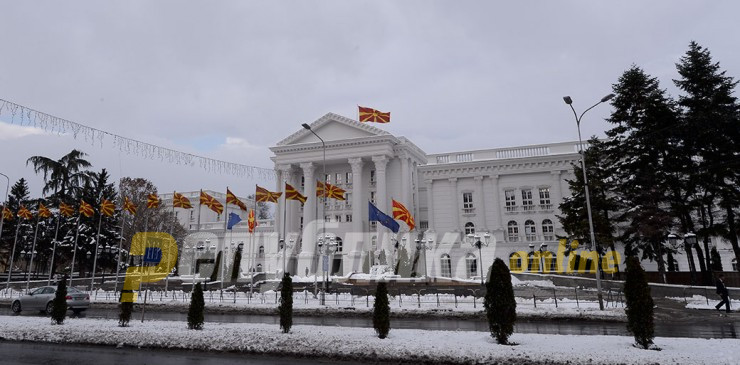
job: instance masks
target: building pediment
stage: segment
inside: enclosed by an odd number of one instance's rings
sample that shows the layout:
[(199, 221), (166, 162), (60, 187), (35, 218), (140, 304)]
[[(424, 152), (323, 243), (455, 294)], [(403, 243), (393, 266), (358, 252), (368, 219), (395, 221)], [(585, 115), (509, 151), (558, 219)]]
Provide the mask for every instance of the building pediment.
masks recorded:
[[(388, 132), (370, 125), (353, 120), (349, 118), (332, 113), (328, 113), (315, 121), (309, 124), (314, 132), (318, 134), (327, 142), (332, 141), (372, 137), (390, 135)], [(299, 144), (320, 142), (318, 138), (308, 130), (301, 128), (294, 133), (276, 144), (279, 146), (286, 146)]]

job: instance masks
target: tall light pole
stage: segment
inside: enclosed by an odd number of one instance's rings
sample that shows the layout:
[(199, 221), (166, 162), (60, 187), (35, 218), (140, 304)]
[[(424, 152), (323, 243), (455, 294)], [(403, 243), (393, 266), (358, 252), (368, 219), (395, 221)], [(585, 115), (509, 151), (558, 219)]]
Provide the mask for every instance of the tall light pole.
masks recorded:
[(597, 255), (596, 269), (595, 271), (596, 277), (598, 298), (600, 310), (604, 310), (602, 287), (600, 272), (601, 254), (600, 249), (597, 248), (595, 237), (592, 215), (589, 192), (587, 174), (585, 159), (585, 152), (583, 145), (580, 128), (581, 120), (585, 113), (602, 103), (606, 102), (614, 97), (614, 94), (608, 94), (595, 104), (584, 111), (579, 116), (572, 105), (572, 100), (570, 96), (563, 97), (564, 102), (571, 107), (575, 117), (577, 126), (579, 141), (579, 151), (581, 154), (581, 162), (583, 174), (585, 195), (586, 201), (589, 226), (589, 230), (591, 242), (591, 249), (596, 251)]
[[(326, 230), (325, 225), (326, 221), (325, 212), (325, 202), (327, 189), (325, 183), (326, 185), (326, 145), (324, 140), (316, 133), (312, 129), (307, 123), (302, 123), (302, 127), (307, 130), (308, 130), (321, 141), (323, 154), (322, 165), (322, 184), (324, 184), (322, 200), (322, 214), (321, 218), (322, 224), (322, 232), (320, 237), (324, 237)], [(304, 224), (308, 224), (310, 222), (304, 222)], [(310, 182), (306, 182), (307, 185)]]
[(470, 233), (466, 236), (468, 240), (471, 245), (479, 250), (479, 270), (481, 278), (481, 285), (485, 285), (485, 279), (482, 272), (483, 268), (482, 251), (482, 245), (488, 246), (490, 241), (491, 235), (487, 232), (482, 236), (485, 241), (481, 241), (481, 236), (477, 234)]
[(7, 206), (7, 201), (9, 189), (9, 178), (6, 174), (0, 173), (0, 175), (6, 178), (6, 191), (4, 196), (3, 205), (3, 211), (0, 211), (0, 238), (2, 238), (2, 229), (4, 221), (4, 210)]

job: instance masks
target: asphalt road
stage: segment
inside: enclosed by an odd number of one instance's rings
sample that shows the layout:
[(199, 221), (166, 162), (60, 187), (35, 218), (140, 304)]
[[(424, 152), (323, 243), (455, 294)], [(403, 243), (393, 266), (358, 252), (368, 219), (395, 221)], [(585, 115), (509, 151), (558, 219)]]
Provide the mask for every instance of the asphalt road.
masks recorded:
[(29, 365), (66, 365), (70, 364), (81, 365), (150, 365), (186, 365), (207, 364), (230, 365), (235, 364), (266, 365), (309, 365), (314, 364), (337, 365), (351, 364), (357, 362), (345, 362), (311, 359), (304, 359), (285, 357), (273, 357), (257, 355), (226, 353), (212, 353), (177, 350), (179, 351), (152, 349), (117, 348), (106, 346), (97, 346), (41, 343), (31, 342), (9, 342), (1, 341), (0, 346), (0, 364)]

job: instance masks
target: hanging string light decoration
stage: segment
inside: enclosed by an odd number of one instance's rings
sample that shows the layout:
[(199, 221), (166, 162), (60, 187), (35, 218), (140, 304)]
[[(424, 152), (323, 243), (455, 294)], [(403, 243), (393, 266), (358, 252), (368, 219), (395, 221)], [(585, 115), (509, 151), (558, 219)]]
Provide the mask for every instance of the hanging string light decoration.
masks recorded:
[(85, 142), (103, 147), (107, 139), (111, 140), (113, 147), (124, 153), (146, 159), (163, 161), (167, 163), (188, 166), (198, 166), (205, 171), (241, 177), (256, 178), (263, 180), (275, 180), (275, 173), (273, 169), (264, 168), (235, 163), (192, 154), (136, 140), (71, 121), (38, 111), (0, 98), (0, 117), (4, 114), (10, 116), (10, 123), (22, 126), (30, 126), (41, 129), (46, 132), (61, 135), (71, 135), (74, 139), (84, 138)]

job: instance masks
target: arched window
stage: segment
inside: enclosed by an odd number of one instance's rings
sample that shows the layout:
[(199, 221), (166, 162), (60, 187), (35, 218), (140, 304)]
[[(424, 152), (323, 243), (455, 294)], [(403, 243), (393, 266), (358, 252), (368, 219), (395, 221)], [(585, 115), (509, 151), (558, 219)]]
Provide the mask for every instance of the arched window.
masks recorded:
[(553, 241), (555, 240), (553, 223), (550, 219), (546, 219), (542, 221), (542, 225), (543, 239), (546, 241)]
[(476, 256), (474, 254), (470, 253), (466, 255), (466, 266), (467, 276), (468, 278), (472, 278), (477, 275), (478, 271), (477, 262)]
[(536, 227), (534, 221), (528, 219), (525, 223), (525, 235), (526, 241), (535, 241), (537, 238), (536, 231)]
[(533, 252), (533, 251), (528, 253), (528, 266), (527, 270), (531, 272), (539, 272), (540, 270), (541, 258), (539, 254), (539, 252)]
[(260, 264), (258, 264), (256, 268), (257, 272), (262, 272), (262, 265)]
[(335, 239), (337, 245), (336, 248), (336, 252), (338, 253), (342, 252), (343, 246), (343, 242), (341, 238), (337, 237)]
[(509, 221), (507, 225), (508, 231), (508, 241), (511, 242), (518, 242), (519, 240), (519, 231), (517, 222), (513, 221)]
[(441, 257), (441, 276), (444, 277), (451, 277), (451, 260), (449, 255), (444, 253)]
[(509, 263), (509, 267), (511, 271), (517, 271), (521, 272), (522, 270), (522, 257), (516, 252), (512, 252), (509, 257), (510, 262)]
[(475, 227), (473, 223), (471, 222), (467, 222), (464, 227), (465, 235), (470, 234), (474, 234), (475, 232)]
[(264, 246), (259, 246), (258, 253), (258, 257), (263, 257), (265, 252), (264, 250)]

